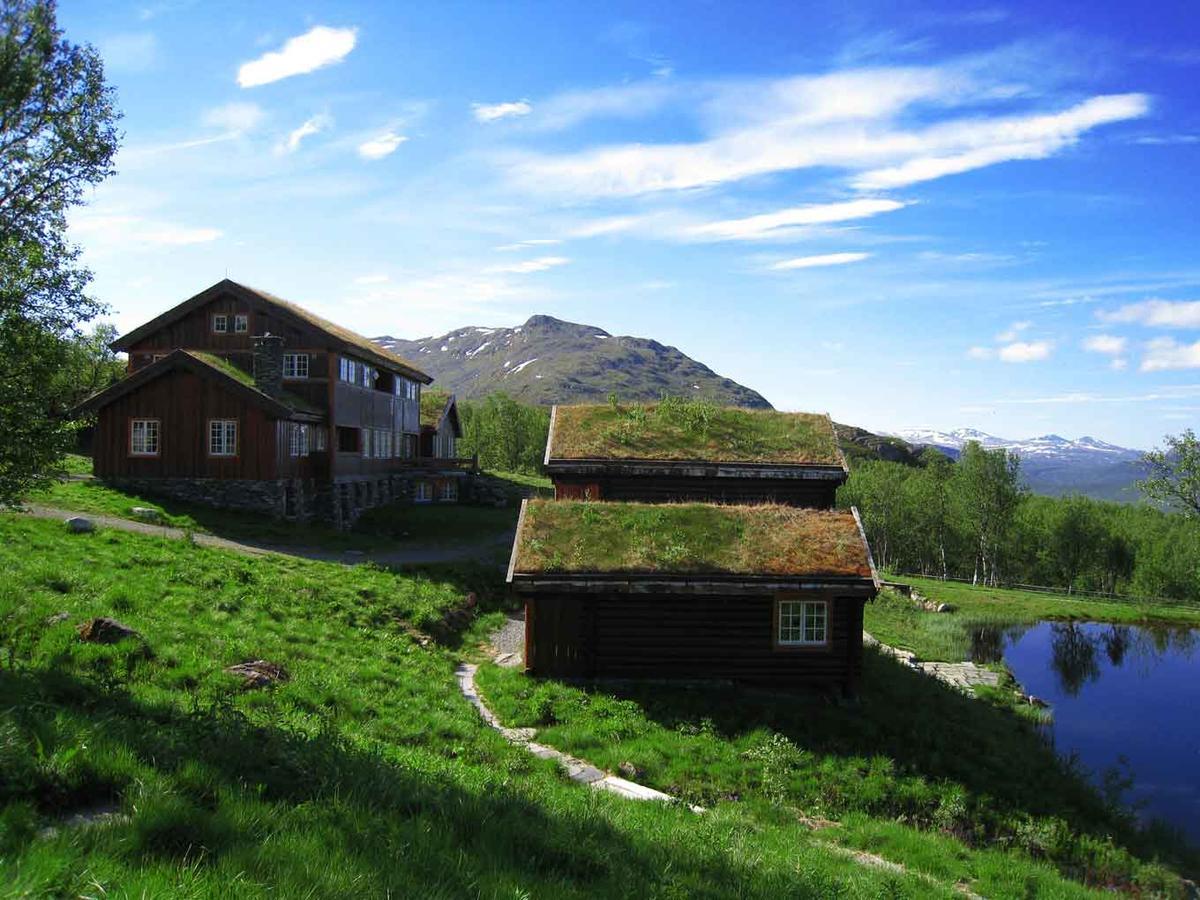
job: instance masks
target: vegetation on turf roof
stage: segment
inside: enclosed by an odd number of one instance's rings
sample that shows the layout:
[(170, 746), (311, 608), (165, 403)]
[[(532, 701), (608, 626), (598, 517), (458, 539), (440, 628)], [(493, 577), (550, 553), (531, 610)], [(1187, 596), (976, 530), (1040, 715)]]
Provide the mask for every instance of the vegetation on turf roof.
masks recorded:
[(840, 466), (843, 462), (831, 421), (827, 415), (723, 407), (701, 400), (666, 398), (655, 404), (625, 404), (615, 403), (557, 407), (550, 455), (552, 459), (619, 459), (733, 462)]
[[(190, 350), (184, 350), (187, 354), (237, 381), (242, 384), (264, 394), (255, 382), (253, 375), (240, 368), (225, 358), (206, 352)], [(278, 398), (272, 398), (297, 411), (320, 414), (321, 410), (310, 402), (288, 391), (282, 391)]]
[(872, 573), (865, 545), (853, 514), (843, 510), (825, 511), (778, 505), (730, 506), (695, 503), (677, 504), (607, 503), (530, 500), (518, 536), (516, 572), (524, 574), (559, 573), (617, 573), (787, 575), (871, 578)]
[(422, 426), (437, 427), (442, 415), (451, 396), (450, 391), (426, 388), (421, 391), (420, 404), (420, 422)]

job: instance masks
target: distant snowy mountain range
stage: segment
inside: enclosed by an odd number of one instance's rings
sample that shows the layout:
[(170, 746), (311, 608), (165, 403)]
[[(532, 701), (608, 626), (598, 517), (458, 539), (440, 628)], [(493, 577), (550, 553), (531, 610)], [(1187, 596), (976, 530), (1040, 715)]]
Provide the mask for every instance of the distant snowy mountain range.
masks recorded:
[(1021, 440), (1002, 438), (971, 428), (943, 431), (920, 428), (910, 428), (891, 433), (913, 445), (934, 447), (956, 459), (968, 442), (976, 441), (987, 449), (1007, 449), (1021, 458), (1023, 476), (1034, 492), (1056, 495), (1078, 492), (1105, 499), (1132, 500), (1137, 498), (1135, 482), (1146, 474), (1141, 451), (1112, 444), (1087, 436), (1072, 440), (1053, 434)]

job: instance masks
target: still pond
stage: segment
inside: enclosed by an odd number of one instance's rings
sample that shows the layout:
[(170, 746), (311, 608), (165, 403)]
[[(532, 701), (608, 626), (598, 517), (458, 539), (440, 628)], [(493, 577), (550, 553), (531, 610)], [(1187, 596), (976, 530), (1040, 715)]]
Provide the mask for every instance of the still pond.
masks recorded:
[(1099, 785), (1125, 783), (1122, 801), (1133, 804), (1142, 820), (1158, 818), (1182, 830), (1193, 843), (1200, 844), (1200, 629), (1149, 627), (1090, 623), (1042, 622), (1035, 625), (973, 628), (972, 655), (979, 662), (996, 661), (1002, 657), (1027, 692), (1048, 702), (1054, 717), (1049, 729), (1057, 751), (1076, 757)]

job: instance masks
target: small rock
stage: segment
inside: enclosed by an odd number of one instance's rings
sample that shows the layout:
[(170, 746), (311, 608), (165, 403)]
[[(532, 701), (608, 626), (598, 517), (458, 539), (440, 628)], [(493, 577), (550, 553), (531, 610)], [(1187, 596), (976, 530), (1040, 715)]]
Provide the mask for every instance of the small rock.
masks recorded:
[(1042, 699), (1033, 695), (1028, 695), (1026, 699), (1029, 705), (1039, 708), (1048, 708), (1049, 704)]
[(936, 607), (935, 611), (938, 613), (952, 613), (956, 611), (956, 607), (952, 604), (946, 603), (939, 603)]
[(464, 599), (464, 606), (468, 609), (474, 608), (477, 604), (478, 601), (477, 596), (474, 592), (469, 592)]
[(618, 767), (618, 773), (623, 777), (632, 781), (636, 781), (644, 775), (644, 770), (630, 762), (624, 760)]
[(162, 515), (161, 511), (153, 508), (145, 507), (133, 507), (130, 512), (134, 517), (146, 521), (153, 522), (157, 522), (162, 519)]
[(43, 622), (48, 626), (57, 625), (70, 619), (70, 613), (63, 611), (47, 617)]
[(94, 531), (95, 526), (91, 520), (84, 517), (76, 516), (65, 519), (65, 523), (68, 530), (72, 533), (88, 533)]
[(141, 638), (140, 633), (117, 620), (107, 617), (95, 617), (81, 624), (77, 629), (81, 640), (93, 643), (113, 644), (129, 638)]
[(246, 662), (228, 667), (223, 671), (244, 678), (244, 687), (249, 689), (269, 686), (281, 682), (288, 681), (290, 676), (282, 666), (260, 659)]

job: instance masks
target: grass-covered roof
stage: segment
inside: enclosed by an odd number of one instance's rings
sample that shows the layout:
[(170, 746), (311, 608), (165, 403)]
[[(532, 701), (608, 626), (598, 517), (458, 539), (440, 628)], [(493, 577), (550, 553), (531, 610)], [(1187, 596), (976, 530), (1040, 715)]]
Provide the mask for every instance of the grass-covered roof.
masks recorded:
[(421, 426), (437, 427), (451, 397), (450, 391), (438, 389), (425, 388), (421, 390), (420, 403), (420, 422)]
[[(187, 354), (259, 393), (264, 393), (258, 388), (252, 375), (226, 359), (217, 355), (201, 351), (185, 350)], [(305, 399), (289, 391), (283, 390), (276, 400), (297, 411), (313, 414), (322, 414), (321, 409)]]
[(830, 418), (826, 415), (717, 406), (701, 400), (666, 399), (655, 404), (606, 404), (557, 406), (549, 455), (550, 460), (583, 460), (587, 459), (734, 462), (768, 464), (841, 466), (843, 461)]
[(810, 509), (781, 505), (656, 504), (531, 500), (526, 505), (516, 543), (515, 574), (615, 574), (793, 576), (844, 578), (873, 578), (869, 557), (855, 516), (851, 511)]

